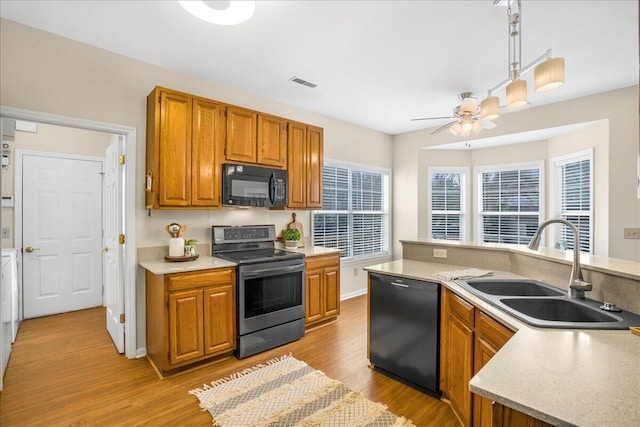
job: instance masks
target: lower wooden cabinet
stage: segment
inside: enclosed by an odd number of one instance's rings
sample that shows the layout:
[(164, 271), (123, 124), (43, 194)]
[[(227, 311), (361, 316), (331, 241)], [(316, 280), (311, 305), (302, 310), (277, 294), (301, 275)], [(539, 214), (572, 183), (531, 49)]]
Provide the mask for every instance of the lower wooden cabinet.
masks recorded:
[(167, 374), (182, 367), (219, 356), (231, 354), (236, 345), (235, 317), (236, 309), (235, 280), (235, 269), (231, 268), (218, 269), (165, 275), (155, 275), (146, 271), (146, 292), (147, 354), (149, 358), (161, 374)]
[(305, 324), (309, 326), (336, 319), (340, 312), (340, 262), (339, 253), (326, 255), (309, 257), (305, 258), (306, 278), (306, 290)]
[(515, 410), (495, 403), (488, 399), (472, 393), (469, 389), (469, 381), (507, 342), (513, 336), (513, 332), (467, 301), (446, 288), (441, 295), (441, 368), (440, 387), (445, 397), (450, 401), (452, 408), (464, 426), (489, 427), (496, 426), (512, 427), (521, 426), (542, 427), (548, 424)]

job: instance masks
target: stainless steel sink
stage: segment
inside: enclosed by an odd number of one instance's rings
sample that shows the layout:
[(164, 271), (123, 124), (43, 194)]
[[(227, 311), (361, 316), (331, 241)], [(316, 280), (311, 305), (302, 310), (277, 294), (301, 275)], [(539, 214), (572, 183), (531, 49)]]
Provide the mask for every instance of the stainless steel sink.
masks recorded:
[(508, 307), (522, 314), (539, 320), (565, 322), (619, 322), (623, 320), (616, 316), (603, 311), (568, 299), (558, 298), (502, 298), (500, 301)]
[(457, 280), (455, 282), (468, 291), (492, 305), (526, 323), (537, 327), (567, 329), (627, 329), (631, 326), (640, 326), (640, 315), (625, 311), (615, 312), (601, 310), (602, 303), (588, 299), (579, 299), (568, 298), (565, 291), (535, 280), (527, 279), (485, 279)]
[(498, 279), (476, 279), (472, 280), (467, 280), (466, 284), (477, 291), (492, 295), (513, 296), (562, 296), (566, 294), (564, 291), (534, 280), (520, 280)]

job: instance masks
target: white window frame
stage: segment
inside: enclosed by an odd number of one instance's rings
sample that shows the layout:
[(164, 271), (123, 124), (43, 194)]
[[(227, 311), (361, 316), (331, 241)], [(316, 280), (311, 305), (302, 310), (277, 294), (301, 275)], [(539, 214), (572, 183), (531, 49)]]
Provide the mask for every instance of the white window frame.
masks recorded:
[[(349, 218), (349, 233), (353, 234), (353, 217), (354, 213), (373, 213), (369, 211), (353, 211), (352, 207), (351, 188), (351, 172), (355, 170), (361, 172), (378, 173), (387, 176), (383, 181), (383, 226), (384, 230), (383, 241), (383, 252), (363, 255), (341, 257), (341, 265), (360, 262), (366, 260), (390, 256), (391, 224), (390, 204), (391, 196), (391, 170), (387, 168), (325, 158), (323, 166), (343, 168), (349, 169), (349, 207), (347, 211), (312, 210), (311, 215), (311, 231), (312, 245), (316, 245), (313, 240), (314, 232), (314, 218), (316, 213), (321, 214), (348, 214)], [(350, 236), (350, 252), (353, 247), (353, 242)]]
[[(487, 172), (499, 172), (513, 170), (531, 169), (535, 168), (539, 169), (539, 198), (538, 225), (545, 221), (545, 163), (542, 159), (538, 161), (534, 161), (488, 165), (475, 166), (473, 169), (473, 174), (475, 181), (473, 199), (474, 197), (475, 213), (474, 237), (477, 242), (483, 242), (483, 222), (482, 183), (482, 173)], [(523, 216), (536, 214), (536, 210), (526, 212), (516, 212), (504, 213), (504, 215), (519, 215)], [(501, 213), (496, 214), (501, 215)]]
[[(452, 167), (437, 166), (439, 167), (428, 167), (427, 184), (427, 227), (428, 237), (432, 239), (432, 216), (434, 212), (432, 208), (432, 175), (439, 173), (445, 174), (450, 173), (461, 174), (461, 181), (460, 210), (458, 213), (460, 216), (460, 241), (464, 241), (468, 240), (470, 233), (470, 215), (468, 209), (468, 194), (470, 175), (470, 167), (450, 166)], [(456, 212), (450, 211), (437, 211), (436, 214), (453, 214)]]
[[(561, 167), (567, 164), (578, 162), (585, 160), (590, 160), (590, 199), (589, 222), (589, 231), (590, 229), (589, 242), (590, 254), (594, 254), (594, 215), (595, 209), (594, 200), (594, 149), (590, 148), (560, 156), (554, 157), (550, 159), (549, 173), (550, 185), (550, 218), (562, 218), (562, 176)], [(562, 227), (557, 227), (555, 232), (550, 230), (548, 233), (553, 233), (554, 239), (551, 238), (552, 234), (547, 234), (550, 242), (558, 241), (558, 237), (562, 232)], [(568, 211), (569, 215), (573, 214), (577, 215), (585, 213), (583, 211)]]

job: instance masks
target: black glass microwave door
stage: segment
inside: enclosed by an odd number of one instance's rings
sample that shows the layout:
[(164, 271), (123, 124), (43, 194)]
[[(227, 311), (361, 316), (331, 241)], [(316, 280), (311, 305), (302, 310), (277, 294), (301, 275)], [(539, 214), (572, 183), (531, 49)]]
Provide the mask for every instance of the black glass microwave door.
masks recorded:
[(235, 200), (253, 200), (258, 201), (262, 204), (269, 200), (269, 182), (249, 179), (244, 179), (238, 176), (232, 177), (231, 186), (231, 198)]

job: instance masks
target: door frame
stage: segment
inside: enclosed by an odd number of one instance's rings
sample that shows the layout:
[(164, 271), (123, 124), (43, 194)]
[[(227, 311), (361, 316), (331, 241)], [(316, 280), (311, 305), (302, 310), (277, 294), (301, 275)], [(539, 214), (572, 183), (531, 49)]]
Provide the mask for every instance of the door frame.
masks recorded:
[[(0, 118), (4, 118), (56, 125), (88, 130), (105, 132), (124, 136), (126, 162), (124, 166), (125, 194), (124, 201), (125, 205), (124, 232), (126, 239), (122, 270), (124, 274), (125, 332), (125, 356), (130, 359), (145, 357), (144, 347), (140, 353), (137, 349), (136, 306), (136, 244), (135, 224), (136, 153), (136, 128), (132, 127), (77, 118), (59, 115), (14, 108), (0, 105)], [(22, 235), (15, 229), (15, 247), (22, 248)], [(14, 218), (18, 219), (18, 211), (14, 211)]]

